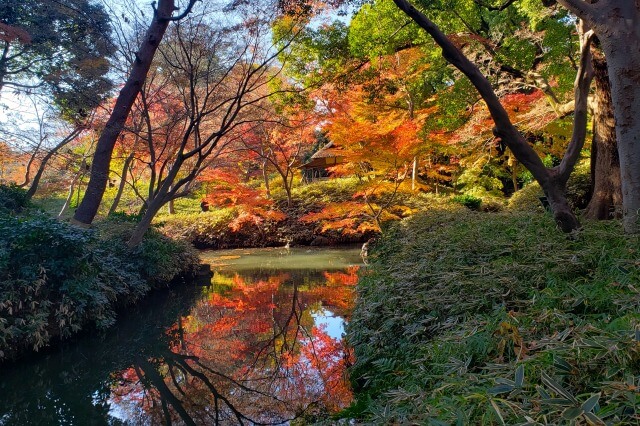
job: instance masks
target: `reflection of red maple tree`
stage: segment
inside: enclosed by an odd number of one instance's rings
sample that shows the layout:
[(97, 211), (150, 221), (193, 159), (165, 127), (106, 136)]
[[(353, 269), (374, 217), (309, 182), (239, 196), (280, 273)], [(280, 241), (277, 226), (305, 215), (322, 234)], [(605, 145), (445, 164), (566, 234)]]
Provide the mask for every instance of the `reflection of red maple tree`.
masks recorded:
[(284, 273), (250, 281), (240, 274), (227, 275), (219, 273), (216, 277), (224, 283), (221, 290), (211, 291), (194, 307), (189, 316), (181, 318), (167, 333), (171, 340), (170, 350), (160, 359), (139, 359), (135, 366), (118, 374), (111, 400), (135, 416), (140, 412), (159, 423), (168, 419), (189, 424), (282, 422), (302, 415), (312, 410), (334, 412), (349, 405), (352, 397), (345, 371), (351, 355), (341, 340), (331, 337), (323, 327), (315, 324), (313, 313), (324, 304), (345, 312), (350, 309), (350, 296), (357, 278), (357, 266), (344, 271), (329, 272), (304, 279), (304, 291), (296, 284), (301, 278)]

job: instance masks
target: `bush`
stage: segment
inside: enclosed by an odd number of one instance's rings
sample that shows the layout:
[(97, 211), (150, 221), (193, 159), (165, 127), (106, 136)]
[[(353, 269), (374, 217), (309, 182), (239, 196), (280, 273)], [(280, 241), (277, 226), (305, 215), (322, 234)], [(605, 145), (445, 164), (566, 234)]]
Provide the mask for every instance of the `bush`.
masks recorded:
[(509, 199), (507, 203), (508, 209), (515, 212), (533, 212), (542, 213), (544, 212), (544, 208), (541, 203), (540, 199), (544, 194), (540, 186), (537, 182), (532, 182), (514, 193)]
[(567, 196), (570, 206), (574, 209), (584, 209), (587, 205), (589, 201), (591, 188), (590, 161), (584, 160), (577, 164), (567, 183)]
[(488, 215), (458, 208), (419, 214), (390, 228), (370, 253), (371, 266), (362, 273), (358, 287), (358, 302), (348, 327), (348, 340), (354, 348), (356, 361), (351, 371), (357, 401), (347, 413), (374, 424), (569, 424), (571, 420), (580, 424), (637, 424), (640, 420), (638, 387), (640, 378), (640, 292), (636, 285), (640, 281), (639, 236), (623, 236), (619, 221), (591, 223), (570, 237), (557, 231), (550, 215), (502, 213)]
[(189, 213), (182, 213), (159, 217), (156, 223), (165, 234), (172, 238), (187, 241), (197, 245), (205, 246), (214, 243), (216, 239), (228, 232), (230, 222), (238, 215), (234, 208), (215, 208), (207, 212)]
[(29, 205), (29, 200), (27, 196), (27, 191), (15, 185), (16, 184), (6, 185), (0, 184), (0, 213), (7, 212), (18, 212), (20, 211)]
[[(333, 178), (300, 185), (293, 188), (292, 197), (295, 203), (304, 205), (319, 204), (323, 204), (337, 202), (344, 202), (352, 200), (360, 185), (357, 178), (353, 177), (349, 178)], [(276, 201), (284, 202), (280, 194), (276, 197)]]
[(453, 201), (466, 207), (472, 210), (479, 210), (480, 206), (482, 202), (482, 199), (468, 194), (461, 195), (453, 196), (452, 201)]
[(142, 244), (132, 252), (124, 243), (125, 234), (132, 229), (132, 224), (113, 221), (98, 227), (98, 230), (82, 230), (60, 222), (42, 214), (33, 214), (26, 217), (0, 216), (0, 330), (0, 360), (13, 357), (26, 350), (37, 350), (45, 346), (54, 338), (66, 338), (89, 326), (104, 330), (115, 322), (117, 308), (136, 301), (156, 285), (166, 282), (195, 266), (198, 261), (195, 252), (182, 244), (171, 241), (152, 230)]

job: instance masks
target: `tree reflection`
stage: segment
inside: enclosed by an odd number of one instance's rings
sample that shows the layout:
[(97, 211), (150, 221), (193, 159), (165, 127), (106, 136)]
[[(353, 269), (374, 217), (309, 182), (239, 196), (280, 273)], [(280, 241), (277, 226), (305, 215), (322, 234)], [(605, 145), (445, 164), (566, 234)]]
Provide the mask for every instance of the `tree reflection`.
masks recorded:
[(316, 325), (313, 314), (327, 306), (345, 316), (350, 309), (357, 268), (351, 268), (345, 272), (319, 273), (303, 272), (272, 275), (260, 274), (216, 274), (215, 285), (207, 290), (206, 297), (196, 304), (188, 316), (181, 318), (167, 333), (170, 342), (166, 351), (153, 358), (138, 357), (132, 367), (119, 373), (119, 384), (112, 389), (111, 404), (126, 413), (127, 421), (175, 424), (281, 424), (299, 417), (334, 412), (350, 404), (351, 394), (345, 374), (345, 368), (351, 356), (341, 340), (330, 337), (325, 327)]

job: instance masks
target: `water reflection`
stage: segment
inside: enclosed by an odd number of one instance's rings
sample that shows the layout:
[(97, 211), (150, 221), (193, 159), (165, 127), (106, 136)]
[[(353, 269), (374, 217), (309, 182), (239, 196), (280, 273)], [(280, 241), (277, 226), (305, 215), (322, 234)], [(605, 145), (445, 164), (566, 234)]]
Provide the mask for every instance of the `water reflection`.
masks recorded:
[[(333, 412), (349, 404), (351, 396), (344, 370), (352, 357), (341, 341), (343, 326), (352, 306), (357, 266), (350, 266), (359, 260), (357, 250), (305, 251), (293, 249), (286, 255), (274, 250), (219, 252), (203, 256), (217, 267), (211, 285), (201, 288), (188, 310), (172, 317), (178, 320), (155, 331), (153, 340), (162, 344), (136, 346), (136, 341), (115, 342), (111, 339), (95, 346), (92, 350), (121, 352), (122, 346), (128, 347), (127, 355), (96, 370), (90, 360), (79, 367), (57, 360), (51, 379), (44, 387), (33, 381), (31, 392), (25, 392), (12, 403), (2, 401), (12, 385), (10, 377), (0, 379), (0, 424), (15, 424), (17, 418), (32, 420), (18, 424), (283, 424), (301, 416), (312, 417)], [(40, 398), (48, 398), (50, 388), (62, 388), (55, 380), (63, 374), (74, 377), (65, 387), (69, 394), (59, 391), (54, 408), (58, 413), (72, 402), (83, 406), (92, 405), (92, 410), (69, 409), (63, 420), (53, 412), (44, 420), (38, 421)], [(15, 387), (22, 375), (33, 375), (34, 364), (26, 364), (21, 375), (13, 374)], [(81, 354), (89, 359), (97, 355), (84, 349)], [(34, 368), (49, 368), (40, 361)], [(88, 369), (93, 373), (79, 372), (73, 368)], [(80, 356), (74, 356), (70, 362), (81, 362)], [(75, 381), (83, 381), (83, 386), (77, 387)], [(71, 389), (82, 389), (80, 395)], [(39, 396), (34, 399), (33, 388)]]

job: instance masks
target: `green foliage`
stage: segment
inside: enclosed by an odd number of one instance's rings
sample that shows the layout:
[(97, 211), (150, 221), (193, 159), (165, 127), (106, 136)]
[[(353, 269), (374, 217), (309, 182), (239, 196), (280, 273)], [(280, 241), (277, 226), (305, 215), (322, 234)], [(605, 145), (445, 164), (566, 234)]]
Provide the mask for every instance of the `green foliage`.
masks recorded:
[(451, 199), (457, 203), (463, 205), (468, 208), (472, 210), (479, 210), (480, 206), (483, 200), (479, 198), (472, 195), (466, 194), (455, 196)]
[(567, 183), (566, 193), (570, 204), (574, 209), (584, 209), (588, 203), (591, 190), (591, 176), (590, 161), (585, 159), (577, 164)]
[(0, 359), (13, 357), (26, 350), (38, 350), (55, 338), (66, 338), (89, 326), (101, 329), (109, 327), (115, 322), (117, 308), (137, 300), (158, 284), (168, 282), (179, 274), (189, 271), (198, 263), (197, 255), (184, 244), (173, 242), (152, 229), (142, 244), (131, 252), (124, 243), (135, 224), (113, 220), (98, 225), (97, 230), (82, 230), (53, 219), (43, 214), (32, 214), (26, 217), (0, 216), (0, 329)]
[(370, 424), (590, 424), (636, 424), (640, 419), (638, 388), (640, 384), (640, 292), (636, 285), (640, 278), (638, 236), (624, 236), (617, 221), (589, 223), (579, 232), (569, 236), (556, 232), (551, 216), (534, 213), (501, 213), (488, 215), (453, 206), (412, 217), (392, 227), (370, 252), (371, 266), (362, 273), (358, 288), (358, 304), (348, 327), (348, 338), (355, 351), (356, 362), (351, 373), (358, 397), (349, 415), (355, 415)]
[(230, 227), (231, 222), (238, 217), (238, 211), (233, 208), (212, 208), (209, 212), (186, 213), (181, 213), (159, 217), (157, 223), (163, 233), (175, 239), (187, 241), (201, 247), (217, 247), (218, 242), (225, 239), (231, 232)]
[[(395, 53), (400, 48), (405, 46), (408, 40), (417, 45), (425, 42), (429, 37), (417, 25), (410, 21), (404, 13), (390, 0), (378, 0), (372, 4), (364, 4), (358, 11), (352, 20), (349, 29), (349, 45), (351, 54), (358, 58), (368, 58), (375, 60), (378, 56)], [(398, 23), (407, 23), (400, 27)]]
[[(349, 50), (347, 38), (348, 30), (344, 23), (337, 20), (330, 24), (312, 28), (308, 26), (301, 30), (293, 28), (299, 23), (287, 17), (274, 22), (273, 29), (274, 37), (284, 49), (280, 56), (289, 76), (310, 84), (315, 84), (328, 76), (335, 76), (341, 72), (349, 56)], [(292, 34), (297, 34), (293, 40), (291, 40)]]
[(7, 185), (0, 184), (0, 214), (13, 212), (14, 213), (18, 212), (29, 205), (29, 199), (27, 195), (27, 191), (13, 184)]
[(121, 211), (117, 211), (113, 213), (108, 217), (109, 222), (120, 222), (137, 223), (141, 219), (141, 215), (139, 213), (133, 214)]
[(532, 182), (514, 193), (508, 200), (508, 209), (517, 212), (535, 212), (540, 213), (544, 212), (544, 209), (539, 198), (544, 195), (540, 185), (536, 182)]
[(334, 178), (297, 186), (293, 191), (293, 198), (297, 203), (308, 206), (318, 203), (335, 203), (353, 200), (353, 196), (358, 190), (361, 185), (357, 177), (350, 177), (348, 178)]
[(113, 47), (109, 40), (110, 33), (109, 16), (102, 6), (94, 2), (86, 0), (72, 0), (64, 3), (45, 0), (4, 0), (0, 5), (0, 23), (19, 30), (16, 37), (9, 36), (0, 43), (3, 48), (10, 45), (10, 54), (0, 68), (0, 88), (4, 85), (21, 89), (21, 84), (42, 84), (50, 93), (66, 118), (71, 119), (82, 118), (104, 98), (113, 85), (106, 76), (109, 70), (108, 56), (113, 52)]

